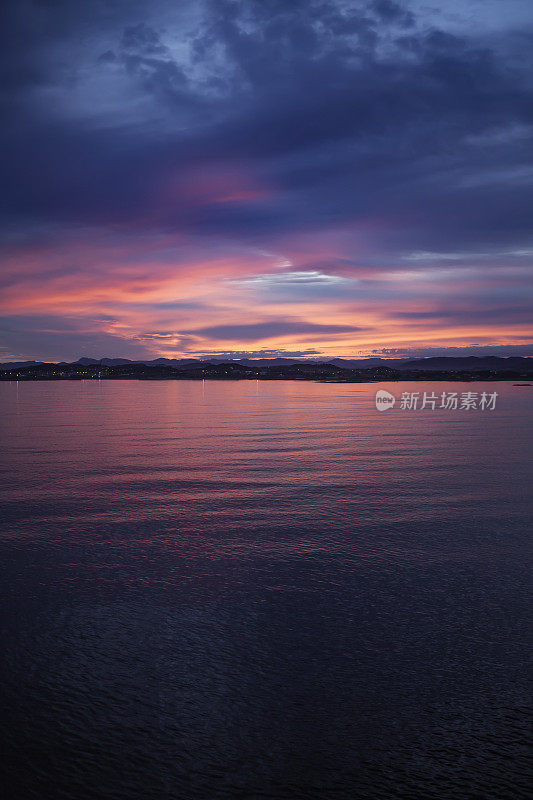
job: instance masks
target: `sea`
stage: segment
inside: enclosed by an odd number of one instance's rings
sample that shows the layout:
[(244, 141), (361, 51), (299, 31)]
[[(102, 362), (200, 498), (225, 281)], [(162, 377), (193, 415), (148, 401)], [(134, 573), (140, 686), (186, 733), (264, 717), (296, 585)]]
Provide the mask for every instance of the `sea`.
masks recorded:
[[(533, 388), (508, 382), (343, 384), (302, 381), (86, 381), (0, 382), (0, 463), (1, 651), (0, 664), (2, 783), (5, 800), (219, 800), (517, 800), (528, 797), (527, 743), (532, 690), (528, 682), (530, 545), (532, 516)], [(378, 411), (374, 400), (378, 388), (392, 393), (396, 403)], [(461, 401), (441, 409), (443, 393)]]

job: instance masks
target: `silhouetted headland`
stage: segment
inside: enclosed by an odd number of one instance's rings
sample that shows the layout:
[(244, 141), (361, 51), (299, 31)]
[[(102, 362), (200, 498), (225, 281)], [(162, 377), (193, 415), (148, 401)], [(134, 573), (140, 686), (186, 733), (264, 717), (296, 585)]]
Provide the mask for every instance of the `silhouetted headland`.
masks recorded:
[(533, 357), (493, 357), (475, 357), (455, 358), (439, 357), (407, 361), (378, 359), (315, 361), (292, 361), (288, 359), (268, 359), (229, 361), (214, 361), (157, 359), (151, 362), (136, 362), (123, 359), (94, 359), (84, 358), (72, 363), (23, 362), (0, 365), (0, 380), (17, 381), (106, 379), (169, 380), (286, 380), (344, 382), (443, 380), (469, 381), (474, 380), (533, 380)]

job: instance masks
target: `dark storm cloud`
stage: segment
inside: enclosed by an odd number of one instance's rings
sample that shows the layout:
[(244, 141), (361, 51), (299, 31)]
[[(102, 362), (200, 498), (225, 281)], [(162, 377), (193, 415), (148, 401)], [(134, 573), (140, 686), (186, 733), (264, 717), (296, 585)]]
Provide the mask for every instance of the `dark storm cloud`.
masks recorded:
[[(125, 3), (8, 4), (8, 45), (5, 52), (5, 96), (12, 124), (3, 133), (5, 203), (11, 216), (90, 223), (114, 220), (122, 224), (245, 238), (270, 235), (379, 215), (391, 220), (383, 242), (384, 249), (439, 246), (453, 234), (466, 247), (528, 238), (531, 173), (527, 168), (533, 112), (526, 31), (507, 31), (500, 36), (451, 35), (416, 19), (404, 5), (387, 0), (368, 3), (302, 2), (239, 2), (215, 0), (202, 6), (182, 4), (181, 16), (188, 33), (176, 48), (168, 36), (170, 5)], [(272, 196), (255, 202), (220, 204), (178, 192), (170, 201), (156, 197), (161, 175), (219, 161), (243, 164), (256, 178), (272, 184)], [(90, 83), (101, 80), (105, 87), (117, 81), (117, 92), (106, 101)], [(69, 107), (69, 98), (81, 107), (77, 115)]]

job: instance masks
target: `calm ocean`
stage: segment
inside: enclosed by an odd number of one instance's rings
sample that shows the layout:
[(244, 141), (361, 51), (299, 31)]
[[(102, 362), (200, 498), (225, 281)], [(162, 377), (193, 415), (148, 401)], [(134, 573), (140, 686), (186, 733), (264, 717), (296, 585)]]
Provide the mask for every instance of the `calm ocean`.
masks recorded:
[(138, 800), (301, 800), (456, 800), (526, 799), (528, 563), (531, 517), (533, 389), (509, 384), (381, 384), (398, 397), (402, 391), (498, 391), (496, 410), (375, 410), (376, 385), (297, 382), (68, 381), (0, 384), (2, 653), (0, 659), (3, 723), (0, 733), (7, 799)]

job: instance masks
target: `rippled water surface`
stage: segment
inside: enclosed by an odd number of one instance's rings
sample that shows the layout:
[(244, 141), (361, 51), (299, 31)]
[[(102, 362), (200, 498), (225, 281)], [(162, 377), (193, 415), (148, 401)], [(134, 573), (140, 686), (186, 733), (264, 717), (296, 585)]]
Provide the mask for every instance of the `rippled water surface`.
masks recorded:
[(287, 382), (86, 382), (0, 383), (2, 449), (1, 453), (2, 652), (0, 666), (4, 719), (0, 735), (7, 776), (6, 798), (185, 800), (227, 798), (284, 800), (493, 799), (526, 797), (528, 545), (530, 521), (532, 389), (508, 384), (387, 384), (396, 395), (405, 390), (499, 391), (495, 411), (375, 411), (375, 386)]

